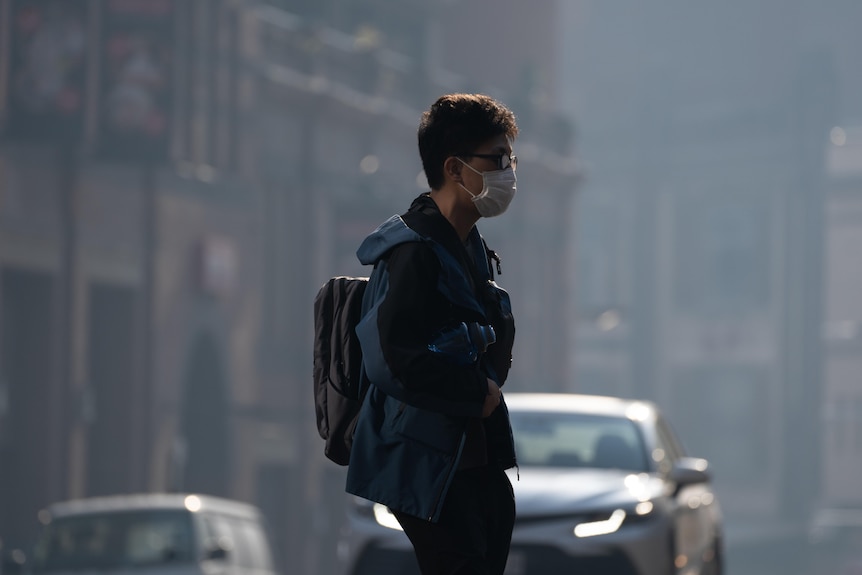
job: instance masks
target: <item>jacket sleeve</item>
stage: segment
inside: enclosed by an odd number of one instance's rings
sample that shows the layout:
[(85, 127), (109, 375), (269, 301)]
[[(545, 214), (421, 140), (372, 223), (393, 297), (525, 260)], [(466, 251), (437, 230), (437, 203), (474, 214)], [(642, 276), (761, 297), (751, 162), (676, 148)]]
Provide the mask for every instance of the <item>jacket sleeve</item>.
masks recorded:
[(412, 406), (453, 415), (480, 417), (487, 390), (486, 377), (477, 365), (457, 365), (442, 359), (427, 348), (432, 337), (451, 313), (449, 304), (438, 291), (438, 281), (441, 267), (438, 258), (428, 246), (420, 242), (411, 242), (395, 247), (388, 259), (388, 290), (378, 309), (377, 325), (383, 357), (390, 371), (401, 388), (401, 400)]

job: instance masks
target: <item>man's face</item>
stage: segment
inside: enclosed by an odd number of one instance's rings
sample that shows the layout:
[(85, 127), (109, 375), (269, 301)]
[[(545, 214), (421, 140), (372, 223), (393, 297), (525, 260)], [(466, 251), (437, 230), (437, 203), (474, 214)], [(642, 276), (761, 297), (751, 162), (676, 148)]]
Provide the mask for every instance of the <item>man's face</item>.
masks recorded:
[[(502, 134), (486, 141), (476, 148), (472, 153), (462, 156), (462, 160), (474, 169), (462, 169), (461, 174), (463, 181), (463, 186), (475, 195), (481, 194), (484, 185), (482, 173), (499, 170), (508, 167), (512, 154), (512, 142), (506, 135)], [(467, 201), (472, 204), (471, 196), (465, 193)]]

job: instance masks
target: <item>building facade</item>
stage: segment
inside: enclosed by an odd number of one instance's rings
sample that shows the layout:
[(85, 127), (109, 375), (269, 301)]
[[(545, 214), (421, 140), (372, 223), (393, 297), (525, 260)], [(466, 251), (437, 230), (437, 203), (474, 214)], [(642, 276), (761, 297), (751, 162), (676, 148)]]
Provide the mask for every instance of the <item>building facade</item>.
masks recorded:
[(242, 406), (262, 401), (256, 389), (255, 339), (260, 317), (262, 235), (258, 234), (261, 192), (239, 154), (239, 69), (236, 56), (238, 3), (6, 1), (0, 3), (0, 67), (2, 134), (0, 149), (0, 316), (2, 339), (0, 346), (0, 451), (3, 462), (0, 531), (7, 547), (28, 547), (38, 527), (35, 512), (53, 501), (101, 494), (185, 489), (231, 496), (243, 479), (232, 443), (243, 427)]
[(855, 479), (862, 471), (862, 388), (859, 377), (862, 358), (859, 293), (860, 282), (858, 249), (862, 236), (862, 136), (858, 126), (849, 121), (840, 123), (831, 130), (831, 140), (827, 155), (828, 186), (826, 192), (825, 225), (824, 300), (824, 384), (821, 417), (823, 431), (820, 464), (821, 476), (820, 505), (824, 507), (859, 507), (860, 499)]
[[(516, 148), (523, 191), (506, 220), (482, 228), (490, 244), (504, 256), (503, 285), (513, 293), (522, 341), (511, 379), (513, 388), (556, 388), (565, 380), (568, 329), (556, 309), (567, 306), (567, 280), (559, 275), (568, 245), (564, 216), (573, 196), (576, 173), (571, 142), (552, 102), (519, 98), (517, 76), (493, 83), (469, 72), (488, 57), (515, 58), (518, 44), (500, 49), (484, 31), (476, 36), (477, 50), (453, 69), (444, 49), (452, 37), (443, 17), (447, 2), (361, 2), (346, 10), (339, 2), (261, 2), (249, 0), (0, 0), (0, 467), (0, 535), (7, 548), (28, 548), (37, 529), (36, 512), (51, 502), (76, 497), (140, 491), (198, 491), (255, 502), (265, 511), (279, 562), (309, 574), (328, 573), (335, 551), (330, 534), (342, 521), (344, 470), (325, 460), (315, 428), (311, 394), (311, 304), (318, 287), (333, 274), (367, 274), (353, 256), (361, 239), (426, 188), (414, 140), (420, 113), (441, 93), (482, 90), (514, 106), (524, 133)], [(541, 301), (560, 301), (552, 311), (537, 305)], [(551, 58), (534, 47), (529, 59)], [(553, 19), (551, 6), (536, 12)]]
[(690, 453), (710, 459), (726, 516), (729, 544), (750, 544), (789, 529), (802, 530), (819, 497), (824, 479), (820, 471), (822, 427), (818, 415), (825, 402), (824, 356), (821, 338), (826, 214), (824, 191), (830, 187), (826, 157), (830, 128), (858, 112), (859, 82), (851, 63), (860, 50), (850, 23), (859, 15), (855, 4), (839, 1), (825, 3), (732, 2), (710, 7), (664, 2), (613, 9), (598, 1), (569, 4), (568, 80), (564, 88), (580, 121), (586, 180), (578, 205), (578, 287), (573, 389), (648, 398), (659, 402), (677, 427)]

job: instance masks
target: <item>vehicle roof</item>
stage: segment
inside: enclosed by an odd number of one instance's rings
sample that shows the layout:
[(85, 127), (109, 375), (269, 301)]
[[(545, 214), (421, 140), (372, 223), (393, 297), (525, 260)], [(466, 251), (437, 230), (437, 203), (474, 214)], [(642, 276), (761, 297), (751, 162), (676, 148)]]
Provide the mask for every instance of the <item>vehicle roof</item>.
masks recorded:
[(238, 501), (213, 496), (187, 493), (143, 493), (139, 494), (115, 495), (78, 499), (54, 503), (48, 507), (49, 514), (54, 518), (85, 514), (141, 510), (183, 510), (188, 509), (186, 502), (187, 498), (194, 497), (198, 498), (199, 506), (195, 511), (208, 511), (244, 517), (254, 518), (259, 516), (259, 510), (253, 505)]
[(570, 413), (589, 414), (633, 418), (633, 413), (637, 412), (637, 419), (645, 419), (655, 417), (658, 411), (656, 406), (648, 401), (608, 396), (567, 393), (531, 393), (515, 392), (505, 394), (506, 404), (510, 411), (544, 411), (562, 413)]

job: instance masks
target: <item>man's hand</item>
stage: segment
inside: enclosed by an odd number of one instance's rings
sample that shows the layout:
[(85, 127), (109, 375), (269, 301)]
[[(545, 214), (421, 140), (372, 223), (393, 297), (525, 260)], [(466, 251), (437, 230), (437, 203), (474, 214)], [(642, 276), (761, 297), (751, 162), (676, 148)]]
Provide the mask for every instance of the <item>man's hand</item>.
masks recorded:
[(482, 416), (484, 418), (488, 418), (499, 405), (501, 401), (502, 393), (498, 385), (492, 379), (488, 378), (487, 379), (488, 394), (486, 396), (483, 407)]

